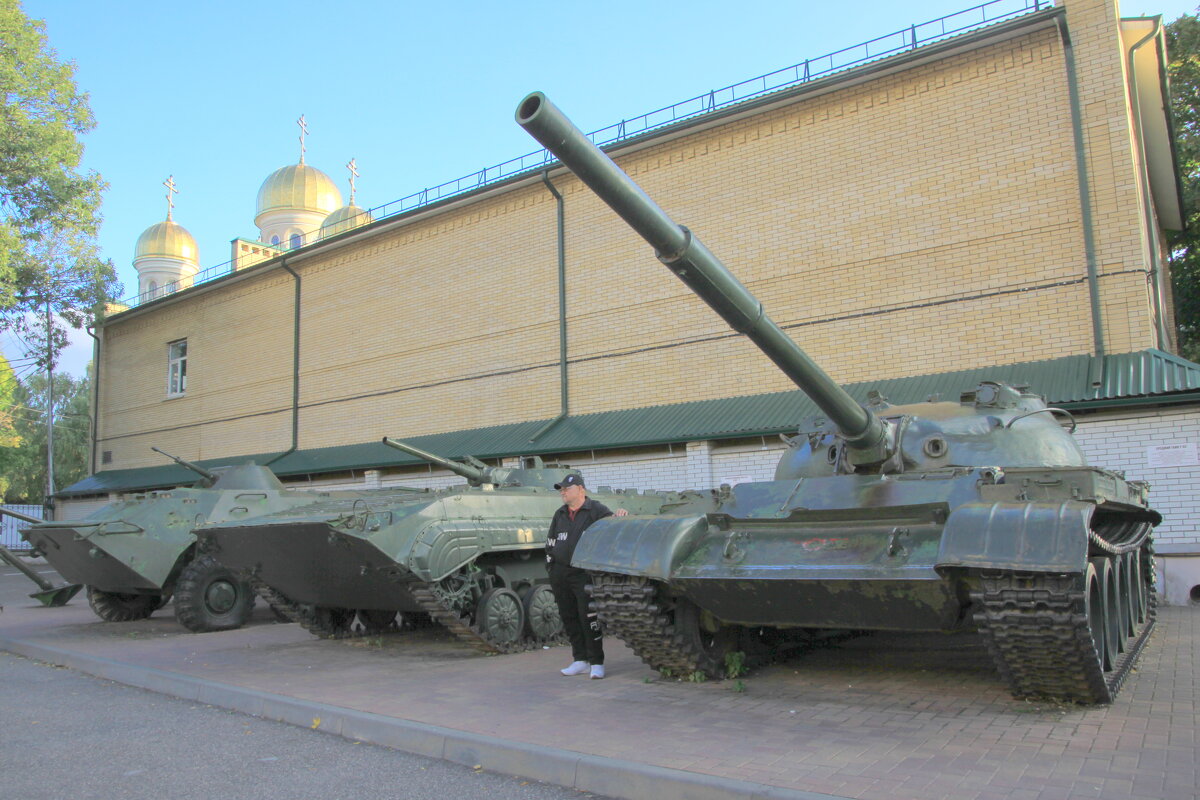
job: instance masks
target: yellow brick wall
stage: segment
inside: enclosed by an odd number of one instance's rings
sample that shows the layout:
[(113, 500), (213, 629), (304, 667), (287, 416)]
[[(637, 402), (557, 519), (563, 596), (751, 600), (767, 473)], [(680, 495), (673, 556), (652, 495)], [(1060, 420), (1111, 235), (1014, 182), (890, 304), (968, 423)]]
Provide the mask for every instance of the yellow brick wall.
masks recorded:
[[(852, 382), (1086, 353), (1092, 346), (1085, 254), (1063, 47), (1055, 29), (1042, 30), (624, 154), (617, 161), (678, 222), (689, 226), (765, 304), (768, 314), (838, 381)], [(300, 443), (306, 449), (553, 417), (559, 409), (555, 201), (539, 180), (476, 201), (420, 216), (338, 248), (290, 258), (303, 283)], [(148, 444), (200, 458), (283, 450), (291, 443), (292, 279), (277, 269), (107, 327), (99, 449), (113, 451), (112, 469), (161, 463)], [(551, 175), (565, 202), (571, 409), (575, 414), (782, 390), (791, 384), (660, 264), (646, 245), (572, 176), (561, 171)], [(1140, 349), (1152, 342), (1119, 48), (1112, 2), (1069, 0), (1066, 6), (1082, 83), (1106, 340), (1112, 353)], [(166, 342), (188, 337), (189, 396), (165, 400)]]

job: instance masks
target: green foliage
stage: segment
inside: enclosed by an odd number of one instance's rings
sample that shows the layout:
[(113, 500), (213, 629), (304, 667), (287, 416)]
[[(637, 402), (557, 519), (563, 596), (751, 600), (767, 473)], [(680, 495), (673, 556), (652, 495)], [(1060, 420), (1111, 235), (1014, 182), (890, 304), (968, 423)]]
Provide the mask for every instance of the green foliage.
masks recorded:
[(673, 671), (669, 668), (664, 667), (659, 669), (660, 676), (664, 678), (669, 678), (673, 677)]
[(697, 670), (689, 674), (686, 679), (688, 682), (697, 683), (702, 683), (707, 681), (708, 677), (703, 671)]
[[(23, 383), (14, 384), (10, 402), (3, 406), (11, 416), (18, 442), (14, 447), (0, 445), (0, 472), (8, 479), (3, 494), (4, 501), (10, 503), (44, 503), (47, 469), (46, 451), (47, 439), (46, 423), (47, 383), (46, 374), (36, 374)], [(55, 488), (65, 487), (87, 476), (90, 451), (89, 419), (90, 379), (78, 379), (66, 374), (54, 374), (54, 460)]]
[(726, 653), (724, 658), (727, 677), (731, 679), (740, 677), (746, 673), (747, 669), (745, 663), (745, 653), (741, 651), (732, 651)]
[[(77, 328), (89, 323), (108, 299), (121, 291), (111, 262), (100, 259), (95, 241), (103, 183), (98, 173), (78, 171), (83, 149), (78, 137), (95, 126), (86, 95), (75, 88), (73, 64), (58, 61), (45, 36), (43, 23), (26, 18), (16, 0), (0, 0), (0, 251), (0, 330), (17, 330), (43, 367), (68, 341), (63, 322)], [(48, 304), (60, 317), (51, 331), (46, 330), (44, 313)]]
[(733, 691), (737, 693), (744, 693), (746, 690), (746, 686), (743, 680), (736, 680), (732, 687)]
[(1166, 26), (1166, 38), (1169, 61), (1168, 72), (1171, 89), (1171, 112), (1176, 135), (1176, 148), (1183, 192), (1184, 213), (1188, 231), (1168, 232), (1173, 292), (1180, 354), (1191, 360), (1200, 362), (1200, 206), (1197, 201), (1200, 197), (1200, 21), (1194, 13), (1181, 16)]

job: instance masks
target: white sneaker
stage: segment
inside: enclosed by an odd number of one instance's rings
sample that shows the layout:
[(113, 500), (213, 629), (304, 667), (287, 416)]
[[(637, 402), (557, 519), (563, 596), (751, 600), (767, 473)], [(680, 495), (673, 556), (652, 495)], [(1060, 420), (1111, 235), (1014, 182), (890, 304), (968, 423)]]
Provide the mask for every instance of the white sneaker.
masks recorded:
[(565, 676), (570, 676), (583, 674), (589, 670), (589, 662), (583, 661), (576, 661), (560, 671)]
[(590, 679), (603, 679), (605, 676), (605, 670), (604, 665), (592, 665), (590, 668)]

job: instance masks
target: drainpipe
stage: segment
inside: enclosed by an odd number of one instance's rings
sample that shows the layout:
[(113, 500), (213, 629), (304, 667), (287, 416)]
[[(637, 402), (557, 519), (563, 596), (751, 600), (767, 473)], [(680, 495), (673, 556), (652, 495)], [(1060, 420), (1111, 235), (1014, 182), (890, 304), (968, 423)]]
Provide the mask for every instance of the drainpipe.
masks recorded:
[(281, 267), (294, 278), (294, 319), (293, 326), (292, 423), (291, 446), (285, 451), (268, 460), (263, 466), (268, 466), (296, 451), (298, 446), (299, 418), (299, 385), (300, 351), (301, 297), (301, 277), (286, 263), (286, 257), (281, 257)]
[(542, 172), (542, 180), (556, 200), (557, 222), (558, 291), (559, 307), (560, 378), (560, 413), (530, 437), (529, 442), (534, 442), (567, 416), (569, 407), (567, 348), (566, 300), (565, 277), (565, 215), (563, 198), (549, 179), (547, 170)]
[(1164, 304), (1162, 298), (1162, 277), (1163, 273), (1161, 255), (1154, 232), (1156, 228), (1150, 193), (1150, 181), (1143, 140), (1143, 129), (1136, 76), (1135, 57), (1137, 50), (1157, 36), (1161, 26), (1161, 15), (1153, 18), (1154, 29), (1130, 48), (1127, 58), (1130, 91), (1131, 111), (1134, 127), (1139, 175), (1142, 182), (1142, 198), (1143, 214), (1151, 261), (1151, 287), (1156, 319), (1155, 335), (1157, 348), (1163, 351), (1169, 339), (1164, 317)]
[(1094, 354), (1089, 369), (1090, 384), (1095, 387), (1103, 383), (1105, 351), (1096, 261), (1095, 236), (1093, 226), (1081, 109), (1073, 48), (1064, 18), (1060, 16), (1055, 20), (1063, 41), (1076, 160), (1090, 305), (1093, 334)]
[(94, 474), (97, 470), (98, 429), (100, 390), (100, 360), (101, 340), (94, 331), (93, 326), (85, 326), (85, 331), (93, 340), (93, 354), (92, 397), (90, 421), (91, 434), (89, 468), (89, 473)]

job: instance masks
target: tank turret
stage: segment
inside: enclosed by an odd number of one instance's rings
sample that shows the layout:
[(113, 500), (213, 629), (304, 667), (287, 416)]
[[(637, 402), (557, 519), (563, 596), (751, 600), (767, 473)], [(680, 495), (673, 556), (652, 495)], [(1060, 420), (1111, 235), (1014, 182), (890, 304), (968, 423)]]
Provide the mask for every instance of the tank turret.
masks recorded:
[(468, 459), (474, 464), (466, 464), (425, 451), (404, 442), (383, 436), (383, 443), (391, 447), (449, 470), (465, 478), (471, 486), (536, 486), (551, 487), (572, 474), (580, 475), (578, 471), (565, 468), (546, 468), (539, 457), (534, 457), (532, 468), (491, 467), (468, 455)]

